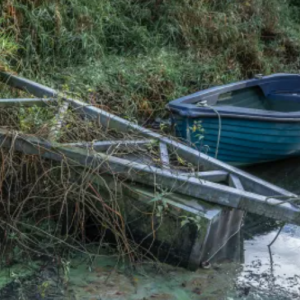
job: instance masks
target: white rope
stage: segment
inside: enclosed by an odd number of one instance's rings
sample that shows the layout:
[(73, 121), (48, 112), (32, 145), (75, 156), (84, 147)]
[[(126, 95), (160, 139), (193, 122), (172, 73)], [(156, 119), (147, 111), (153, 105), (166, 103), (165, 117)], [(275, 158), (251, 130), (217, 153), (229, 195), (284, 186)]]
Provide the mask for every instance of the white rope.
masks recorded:
[(221, 117), (218, 111), (213, 107), (207, 104), (207, 101), (204, 101), (197, 103), (197, 106), (207, 107), (211, 109), (217, 114), (218, 118), (219, 125), (218, 128), (218, 136), (216, 148), (215, 154), (215, 158), (217, 159), (219, 150), (219, 146), (221, 137), (221, 132), (222, 128)]

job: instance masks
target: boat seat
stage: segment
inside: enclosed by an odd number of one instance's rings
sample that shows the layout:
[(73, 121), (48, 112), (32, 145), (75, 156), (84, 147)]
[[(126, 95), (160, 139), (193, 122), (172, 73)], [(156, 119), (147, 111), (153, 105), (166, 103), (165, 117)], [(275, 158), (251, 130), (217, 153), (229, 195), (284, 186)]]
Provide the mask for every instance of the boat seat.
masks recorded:
[(300, 101), (300, 92), (295, 92), (297, 93), (271, 93), (266, 97), (272, 100), (289, 101)]
[(250, 87), (252, 88), (247, 88), (222, 94), (219, 95), (218, 100), (215, 106), (231, 106), (248, 108), (257, 109), (268, 109), (268, 106), (267, 99), (264, 95), (259, 87)]
[(298, 92), (290, 93), (284, 93), (286, 92), (280, 93), (272, 93), (266, 96), (269, 101), (270, 110), (276, 111), (287, 112), (296, 111), (300, 110), (300, 92), (296, 91)]

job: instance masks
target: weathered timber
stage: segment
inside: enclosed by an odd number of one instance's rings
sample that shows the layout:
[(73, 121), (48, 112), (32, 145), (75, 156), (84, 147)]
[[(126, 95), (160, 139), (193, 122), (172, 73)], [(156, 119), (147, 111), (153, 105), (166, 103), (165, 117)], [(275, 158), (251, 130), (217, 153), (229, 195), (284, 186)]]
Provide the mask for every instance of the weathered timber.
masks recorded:
[(300, 209), (289, 203), (283, 203), (279, 200), (215, 183), (200, 179), (193, 176), (188, 177), (177, 172), (159, 168), (150, 165), (138, 163), (129, 160), (100, 153), (90, 153), (79, 148), (72, 148), (64, 147), (57, 143), (53, 143), (36, 138), (18, 134), (15, 136), (6, 130), (0, 129), (0, 146), (9, 148), (14, 147), (15, 150), (28, 154), (35, 154), (47, 158), (59, 161), (65, 159), (69, 161), (83, 166), (88, 166), (115, 174), (119, 174), (130, 180), (150, 185), (157, 185), (163, 188), (167, 188), (171, 191), (190, 196), (211, 202), (235, 208), (296, 224), (300, 224)]
[(206, 172), (188, 173), (184, 173), (183, 175), (195, 177), (201, 179), (210, 181), (215, 182), (224, 182), (228, 180), (228, 178), (229, 174), (227, 172), (223, 171), (206, 171)]
[(104, 152), (108, 151), (111, 152), (116, 149), (122, 150), (129, 149), (135, 150), (136, 149), (145, 149), (155, 141), (153, 140), (148, 139), (145, 139), (141, 140), (122, 140), (104, 141), (100, 141), (81, 143), (83, 142), (77, 143), (69, 143), (61, 144), (67, 147), (74, 147), (85, 148), (99, 152)]
[[(158, 256), (161, 261), (168, 262), (186, 267), (192, 270), (196, 270), (202, 261), (209, 260), (216, 255), (229, 240), (233, 236), (238, 233), (242, 224), (243, 212), (235, 209), (229, 209), (210, 204), (192, 197), (170, 193), (166, 193), (161, 196), (160, 200), (164, 202), (167, 207), (162, 213), (162, 216), (157, 216), (153, 210), (153, 206), (156, 205), (152, 200), (157, 198), (154, 189), (140, 184), (127, 184), (123, 182), (117, 185), (112, 176), (105, 175), (100, 177), (92, 176), (91, 181), (97, 185), (98, 189), (116, 192), (121, 195), (119, 200), (127, 225), (136, 238), (142, 241), (142, 245), (152, 253)], [(185, 216), (193, 219), (197, 222), (192, 221), (183, 226), (181, 222)], [(147, 214), (141, 214), (141, 211), (150, 213)], [(227, 222), (231, 220), (235, 222)]]
[(232, 174), (230, 174), (229, 177), (229, 185), (236, 188), (240, 190), (244, 190), (244, 188), (241, 182), (238, 177)]
[(52, 98), (44, 98), (46, 99), (40, 98), (13, 98), (9, 99), (0, 99), (0, 106), (10, 106), (8, 107), (17, 106), (42, 106), (53, 105), (57, 105), (57, 101)]
[(165, 143), (161, 143), (159, 144), (160, 150), (160, 157), (163, 168), (169, 169), (170, 167), (170, 162), (169, 158), (168, 149)]
[[(47, 140), (0, 128), (0, 146), (31, 155), (36, 155), (59, 162), (65, 160), (77, 167), (89, 167), (93, 174), (102, 174), (100, 182), (96, 180), (91, 181), (97, 188), (101, 186), (101, 191), (107, 187), (118, 196), (118, 203), (125, 217), (126, 227), (133, 233), (133, 237), (152, 253), (156, 253), (163, 261), (174, 260), (195, 270), (203, 260), (211, 260), (224, 249), (224, 245), (240, 230), (244, 211), (255, 213), (294, 224), (300, 225), (300, 208), (289, 201), (283, 203), (281, 199), (296, 198), (295, 194), (206, 155), (178, 141), (137, 125), (84, 102), (70, 98), (52, 89), (28, 80), (0, 72), (0, 77), (11, 86), (27, 91), (40, 98), (18, 99), (0, 99), (0, 106), (30, 105), (58, 105), (58, 113), (54, 117), (55, 123), (51, 130)], [(126, 133), (126, 139), (62, 144), (56, 142), (68, 110), (77, 113), (85, 120), (91, 119), (96, 121), (101, 128)], [(151, 145), (159, 146), (160, 163), (150, 157), (148, 151)], [(159, 204), (167, 205), (167, 210), (156, 214), (154, 209), (159, 192)], [(181, 226), (181, 217), (188, 217), (188, 224)], [(140, 139), (131, 140), (128, 136), (132, 133)], [(113, 176), (118, 176), (121, 180), (116, 182)]]
[(58, 113), (54, 116), (55, 121), (51, 129), (50, 128), (49, 139), (51, 140), (55, 140), (58, 138), (60, 130), (62, 126), (63, 122), (63, 120), (67, 112), (69, 105), (69, 103), (64, 102), (59, 108), (59, 109)]

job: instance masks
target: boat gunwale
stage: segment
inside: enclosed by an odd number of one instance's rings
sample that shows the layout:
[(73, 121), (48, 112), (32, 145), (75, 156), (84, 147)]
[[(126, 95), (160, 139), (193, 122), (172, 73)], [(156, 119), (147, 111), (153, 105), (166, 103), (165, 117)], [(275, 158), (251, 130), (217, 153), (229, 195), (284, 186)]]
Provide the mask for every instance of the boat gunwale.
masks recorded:
[[(266, 76), (259, 79), (253, 79), (241, 81), (226, 85), (218, 86), (197, 92), (174, 100), (167, 104), (167, 109), (183, 117), (194, 118), (216, 118), (218, 113), (222, 117), (237, 119), (244, 119), (265, 121), (274, 122), (300, 122), (300, 107), (298, 111), (284, 112), (267, 110), (224, 105), (216, 106), (195, 106), (194, 102), (208, 101), (212, 100), (216, 102), (221, 94), (239, 90), (244, 88), (259, 87), (266, 97), (279, 92), (277, 90), (271, 87), (277, 82), (297, 81), (295, 85), (296, 89), (291, 92), (300, 92), (300, 75), (296, 74), (273, 74), (275, 75)], [(300, 102), (300, 95), (292, 97)], [(279, 93), (282, 93), (281, 88)]]
[[(284, 122), (289, 123), (300, 122), (300, 110), (296, 113), (291, 113), (291, 112), (275, 114), (272, 116), (272, 114), (268, 115), (260, 114), (256, 111), (266, 112), (264, 110), (254, 109), (246, 109), (238, 108), (241, 110), (239, 114), (232, 112), (232, 107), (229, 112), (227, 109), (229, 107), (221, 106), (217, 106), (219, 107), (214, 107), (215, 111), (210, 108), (201, 108), (201, 110), (193, 111), (196, 109), (188, 110), (182, 111), (182, 109), (171, 108), (171, 111), (174, 112), (183, 117), (195, 119), (198, 118), (218, 118), (218, 113), (220, 117), (224, 117), (232, 119), (242, 119), (262, 121), (273, 122)], [(234, 108), (237, 113), (237, 109), (235, 106)], [(299, 99), (300, 102), (300, 96)]]

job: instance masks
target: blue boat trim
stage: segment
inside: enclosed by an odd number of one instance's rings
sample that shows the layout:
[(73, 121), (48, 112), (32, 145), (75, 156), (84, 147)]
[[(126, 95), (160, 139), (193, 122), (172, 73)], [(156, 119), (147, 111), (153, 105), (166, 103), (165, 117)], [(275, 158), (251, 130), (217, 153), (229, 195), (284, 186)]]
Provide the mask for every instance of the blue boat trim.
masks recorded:
[[(211, 106), (216, 105), (221, 96), (229, 92), (252, 88), (258, 88), (267, 101), (268, 100), (270, 105), (275, 107), (275, 109), (271, 110), (242, 107), (233, 106), (221, 105), (214, 107), (221, 116), (225, 116), (231, 118), (254, 119), (259, 120), (285, 122), (285, 121), (294, 122), (300, 122), (300, 75), (294, 74), (276, 74), (274, 75), (266, 76), (259, 79), (252, 79), (222, 86), (212, 88), (189, 95), (170, 102), (167, 106), (167, 108), (179, 115), (186, 117), (200, 117), (202, 116), (216, 118), (216, 112), (209, 107), (205, 107), (201, 106), (201, 102), (206, 102)], [(289, 111), (284, 112), (275, 110), (280, 103), (284, 102), (285, 107), (290, 107)], [(293, 111), (295, 105), (298, 109), (297, 111)]]

